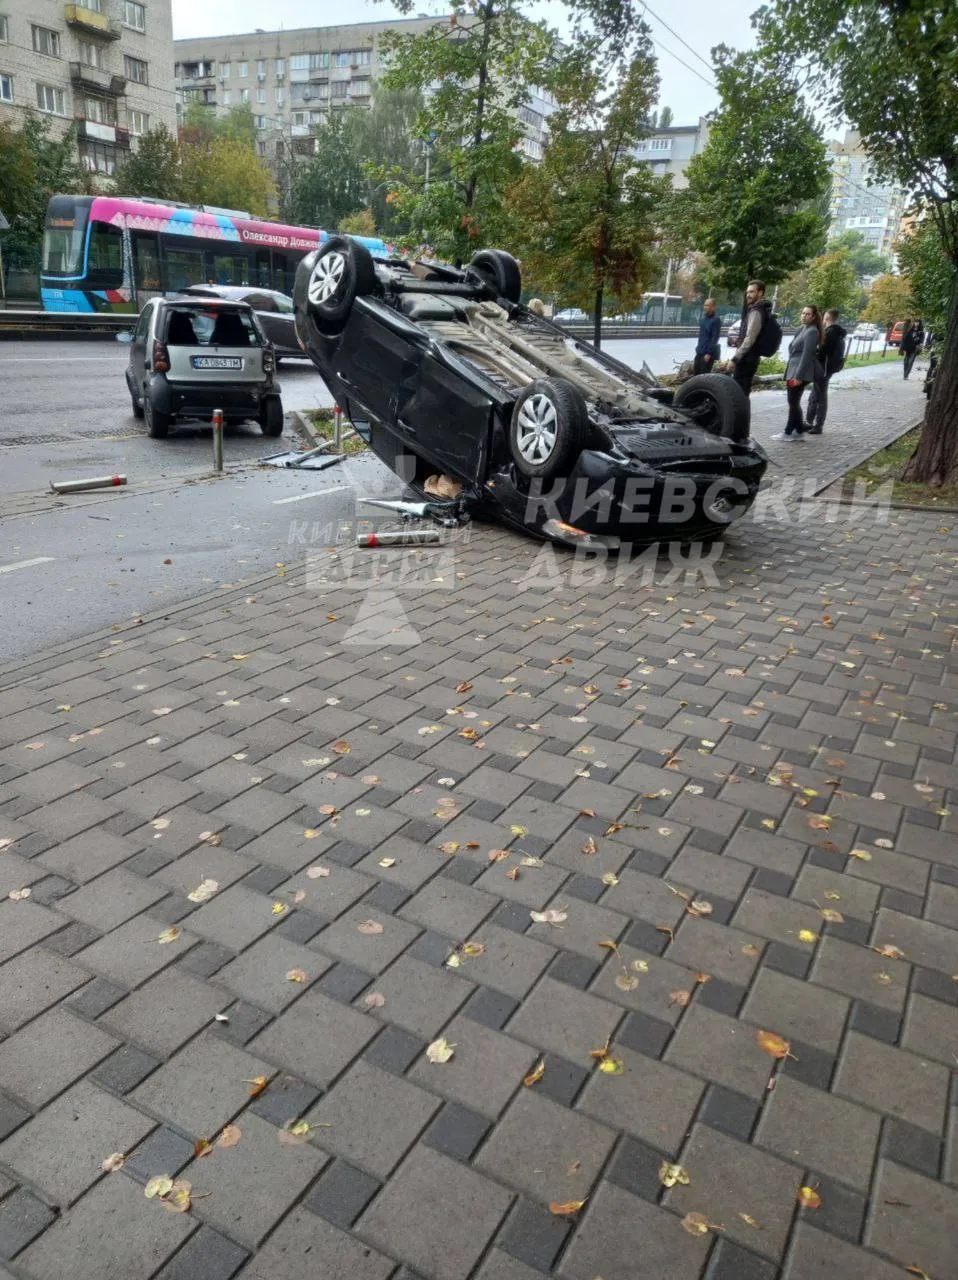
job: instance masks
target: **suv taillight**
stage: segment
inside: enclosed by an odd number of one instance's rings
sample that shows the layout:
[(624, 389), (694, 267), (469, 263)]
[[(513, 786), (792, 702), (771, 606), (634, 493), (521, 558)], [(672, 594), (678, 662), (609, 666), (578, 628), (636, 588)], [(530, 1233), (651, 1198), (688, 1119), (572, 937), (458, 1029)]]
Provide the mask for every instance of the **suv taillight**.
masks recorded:
[(275, 370), (275, 355), (274, 350), (271, 344), (265, 344), (263, 351), (262, 363), (264, 372), (271, 375)]
[(166, 344), (157, 340), (158, 341), (154, 341), (152, 355), (152, 366), (154, 371), (159, 372), (165, 372), (170, 370), (170, 360), (168, 350)]

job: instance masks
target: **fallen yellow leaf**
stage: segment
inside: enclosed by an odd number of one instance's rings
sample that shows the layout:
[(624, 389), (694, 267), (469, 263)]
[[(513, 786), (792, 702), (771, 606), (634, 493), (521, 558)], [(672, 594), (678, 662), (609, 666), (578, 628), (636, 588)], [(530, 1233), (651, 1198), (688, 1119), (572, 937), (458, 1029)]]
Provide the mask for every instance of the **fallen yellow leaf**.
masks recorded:
[(180, 928), (176, 926), (171, 926), (159, 935), (157, 941), (161, 944), (167, 944), (176, 940), (181, 934)]
[(588, 1198), (561, 1203), (553, 1201), (549, 1203), (549, 1209), (552, 1214), (556, 1216), (566, 1216), (577, 1213), (585, 1204)]
[(607, 1056), (599, 1063), (598, 1070), (603, 1073), (613, 1075), (618, 1075), (623, 1073), (625, 1068), (621, 1060)]
[(240, 1141), (242, 1134), (241, 1130), (236, 1124), (230, 1124), (223, 1129), (216, 1141), (215, 1145), (224, 1148), (230, 1148), (236, 1146)]
[(694, 1211), (686, 1214), (680, 1224), (685, 1231), (692, 1235), (700, 1236), (708, 1233), (711, 1225), (707, 1217), (703, 1214)]
[(144, 1196), (151, 1199), (160, 1196), (167, 1195), (173, 1188), (173, 1179), (166, 1175), (157, 1175), (148, 1180), (144, 1189)]
[(758, 1046), (775, 1059), (784, 1059), (790, 1052), (790, 1043), (779, 1034), (759, 1029), (756, 1036)]
[(450, 1044), (443, 1038), (439, 1038), (431, 1043), (426, 1050), (426, 1056), (429, 1061), (436, 1064), (443, 1064), (449, 1061), (454, 1055), (455, 1045)]
[(799, 940), (806, 943), (813, 943), (817, 941), (819, 937), (819, 935), (811, 930), (803, 929), (799, 931), (798, 936)]
[(539, 1061), (530, 1073), (523, 1078), (523, 1085), (528, 1088), (537, 1083), (543, 1076), (545, 1072), (545, 1067), (544, 1060), (540, 1059)]
[(286, 980), (296, 983), (305, 983), (307, 979), (306, 972), (300, 968), (293, 968), (286, 973)]
[(678, 1185), (690, 1185), (690, 1177), (686, 1169), (679, 1164), (663, 1161), (659, 1170), (659, 1177), (661, 1184), (668, 1188)]
[(815, 1209), (821, 1206), (822, 1202), (821, 1196), (812, 1188), (806, 1186), (802, 1186), (797, 1193), (797, 1201), (803, 1208)]

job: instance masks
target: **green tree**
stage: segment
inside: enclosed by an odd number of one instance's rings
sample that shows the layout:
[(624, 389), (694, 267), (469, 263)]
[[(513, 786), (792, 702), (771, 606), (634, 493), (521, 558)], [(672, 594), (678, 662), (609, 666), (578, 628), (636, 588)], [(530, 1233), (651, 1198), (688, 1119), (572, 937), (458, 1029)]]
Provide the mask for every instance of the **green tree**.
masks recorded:
[(351, 106), (344, 109), (330, 112), (324, 122), (315, 128), (315, 151), (306, 162), (299, 165), (293, 171), (289, 202), (288, 215), (296, 224), (335, 229), (344, 218), (367, 206), (368, 186), (364, 172), (362, 138), (365, 112), (361, 107)]
[(661, 109), (658, 121), (657, 128), (662, 129), (672, 126), (674, 118), (674, 113), (670, 107), (666, 106)]
[(381, 82), (373, 86), (373, 103), (364, 116), (360, 133), (363, 167), (367, 182), (366, 205), (371, 209), (378, 232), (388, 238), (393, 238), (408, 230), (408, 223), (394, 202), (387, 202), (390, 184), (385, 178), (386, 173), (402, 173), (408, 182), (415, 184), (424, 178), (426, 149), (416, 136), (415, 130), (423, 104), (422, 94), (415, 88), (389, 90)]
[(910, 286), (916, 310), (939, 347), (946, 332), (949, 302), (955, 289), (956, 264), (945, 251), (937, 225), (931, 218), (924, 218), (914, 228), (899, 239), (896, 246), (900, 269)]
[[(547, 61), (555, 46), (554, 37), (544, 23), (532, 21), (521, 9), (519, 0), (450, 0), (451, 15), (420, 35), (391, 32), (384, 42), (390, 56), (384, 82), (387, 89), (412, 90), (423, 95), (413, 134), (429, 152), (429, 177), (408, 174), (395, 167), (381, 176), (390, 180), (389, 203), (408, 223), (407, 241), (426, 240), (438, 255), (460, 263), (477, 249), (496, 241), (502, 233), (504, 193), (518, 178), (523, 164), (518, 149), (524, 131), (516, 113), (529, 101), (528, 86), (545, 82)], [(396, 0), (397, 8), (408, 13), (412, 0)]]
[(251, 112), (246, 104), (233, 108), (221, 118), (208, 108), (195, 104), (188, 107), (178, 138), (182, 199), (190, 203), (211, 205), (244, 211), (256, 216), (266, 216), (275, 203), (275, 188), (271, 174), (256, 152), (255, 133)]
[(114, 189), (117, 194), (171, 200), (181, 200), (182, 181), (180, 149), (177, 140), (164, 125), (159, 125), (142, 136), (128, 158), (117, 166), (114, 176)]
[[(958, 263), (958, 150), (955, 127), (958, 116), (958, 9), (953, 0), (775, 0), (757, 16), (763, 45), (792, 60), (805, 75), (810, 88), (835, 119), (848, 121), (859, 132), (877, 178), (895, 181), (915, 193), (918, 202), (936, 224), (943, 249), (952, 262)], [(958, 483), (958, 287), (953, 288), (938, 374), (918, 445), (903, 474), (905, 480), (935, 484)]]
[(845, 252), (830, 252), (817, 258), (809, 265), (808, 276), (809, 289), (806, 301), (818, 307), (821, 312), (830, 309), (836, 309), (844, 316), (852, 316), (858, 313), (861, 294), (854, 267)]
[(886, 328), (891, 327), (896, 321), (914, 318), (916, 313), (915, 302), (909, 283), (903, 276), (889, 274), (880, 277), (874, 281), (868, 293), (868, 298), (863, 314), (863, 319), (880, 325)]
[(0, 205), (10, 225), (10, 231), (4, 233), (4, 260), (7, 267), (16, 266), (33, 271), (38, 269), (46, 208), (51, 195), (87, 191), (90, 180), (79, 164), (72, 125), (61, 138), (51, 137), (50, 121), (46, 117), (29, 112), (18, 130), (5, 124), (0, 127)]
[(644, 124), (658, 89), (656, 63), (647, 27), (633, 34), (631, 57), (626, 61), (598, 45), (590, 57), (573, 56), (554, 78), (559, 107), (550, 118), (550, 136), (541, 165), (529, 165), (508, 196), (508, 209), (517, 216), (517, 239), (526, 273), (568, 301), (592, 312), (595, 346), (600, 346), (603, 309), (629, 311), (637, 306), (653, 272), (657, 220), (669, 189), (669, 181), (653, 177), (647, 166), (634, 163), (634, 148), (647, 131)]
[(780, 285), (778, 290), (777, 307), (782, 314), (797, 318), (802, 308), (810, 298), (811, 292), (809, 275), (810, 267), (805, 265), (790, 273)]
[(341, 219), (337, 227), (338, 232), (347, 234), (370, 237), (376, 236), (377, 230), (372, 210), (367, 207), (349, 215)]
[(257, 134), (251, 106), (243, 103), (232, 106), (224, 114), (217, 114), (215, 109), (199, 103), (191, 103), (186, 108), (180, 133), (191, 139), (193, 135), (206, 138), (217, 137), (247, 144), (251, 150), (255, 150)]
[(679, 234), (691, 246), (709, 255), (717, 270), (717, 280), (731, 288), (742, 289), (749, 278), (758, 277), (775, 284), (825, 246), (825, 224), (816, 205), (830, 182), (822, 133), (802, 99), (796, 78), (780, 59), (736, 52), (721, 44), (713, 52), (716, 80), (722, 103), (710, 119), (710, 135), (704, 151), (691, 159), (687, 170), (688, 188), (676, 194), (673, 214)]
[(849, 229), (828, 241), (826, 252), (844, 252), (853, 266), (858, 281), (890, 272), (891, 263), (888, 255), (882, 254), (870, 246), (860, 232)]

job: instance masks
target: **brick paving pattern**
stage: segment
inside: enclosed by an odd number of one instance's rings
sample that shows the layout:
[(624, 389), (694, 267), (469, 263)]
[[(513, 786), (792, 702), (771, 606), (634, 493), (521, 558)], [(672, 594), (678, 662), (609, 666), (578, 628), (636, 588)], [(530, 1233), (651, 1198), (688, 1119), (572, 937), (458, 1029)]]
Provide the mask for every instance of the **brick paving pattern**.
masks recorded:
[[(0, 1276), (29, 1280), (536, 1280), (776, 1280), (891, 1280), (915, 1266), (937, 1280), (954, 1276), (958, 1244), (958, 813), (955, 529), (947, 515), (892, 512), (887, 521), (747, 523), (729, 535), (715, 584), (574, 577), (571, 557), (557, 557), (558, 577), (533, 577), (543, 547), (488, 526), (454, 542), (453, 578), (400, 597), (417, 645), (363, 644), (353, 630), (361, 588), (310, 589), (301, 569), (212, 597), (36, 661), (0, 677)], [(183, 1215), (142, 1194), (152, 1176), (186, 1177), (196, 1198)], [(778, 1062), (758, 1047), (760, 1029), (788, 1039), (790, 1055)], [(231, 1123), (242, 1131), (238, 1145), (196, 1153)], [(689, 1185), (662, 1186), (661, 1162), (684, 1165)], [(426, 1047), (441, 1036), (454, 1048), (448, 1063), (430, 1062)], [(299, 1119), (311, 1126), (299, 1144), (279, 1139)], [(208, 877), (219, 887), (205, 903), (189, 896)], [(701, 1235), (682, 1230), (690, 1211), (710, 1224)], [(822, 1197), (818, 1209), (797, 1204), (803, 1185)], [(112, 1152), (127, 1155), (118, 1172), (102, 1170)], [(585, 1201), (566, 1217), (548, 1205)]]

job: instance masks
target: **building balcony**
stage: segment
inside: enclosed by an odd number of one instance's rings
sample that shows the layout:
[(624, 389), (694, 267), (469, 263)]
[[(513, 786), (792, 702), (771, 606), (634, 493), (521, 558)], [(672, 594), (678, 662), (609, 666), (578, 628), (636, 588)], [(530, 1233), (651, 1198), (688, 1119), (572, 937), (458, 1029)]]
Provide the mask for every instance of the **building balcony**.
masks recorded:
[(67, 24), (83, 32), (93, 33), (105, 39), (116, 40), (121, 37), (121, 23), (93, 9), (80, 4), (70, 3), (64, 6), (64, 18)]
[(84, 63), (70, 62), (70, 77), (73, 84), (81, 88), (92, 89), (98, 92), (115, 96), (120, 96), (124, 94), (126, 89), (126, 78)]
[(104, 124), (78, 116), (76, 122), (78, 140), (85, 141), (93, 141), (112, 144), (121, 149), (130, 150), (130, 131), (111, 124)]

